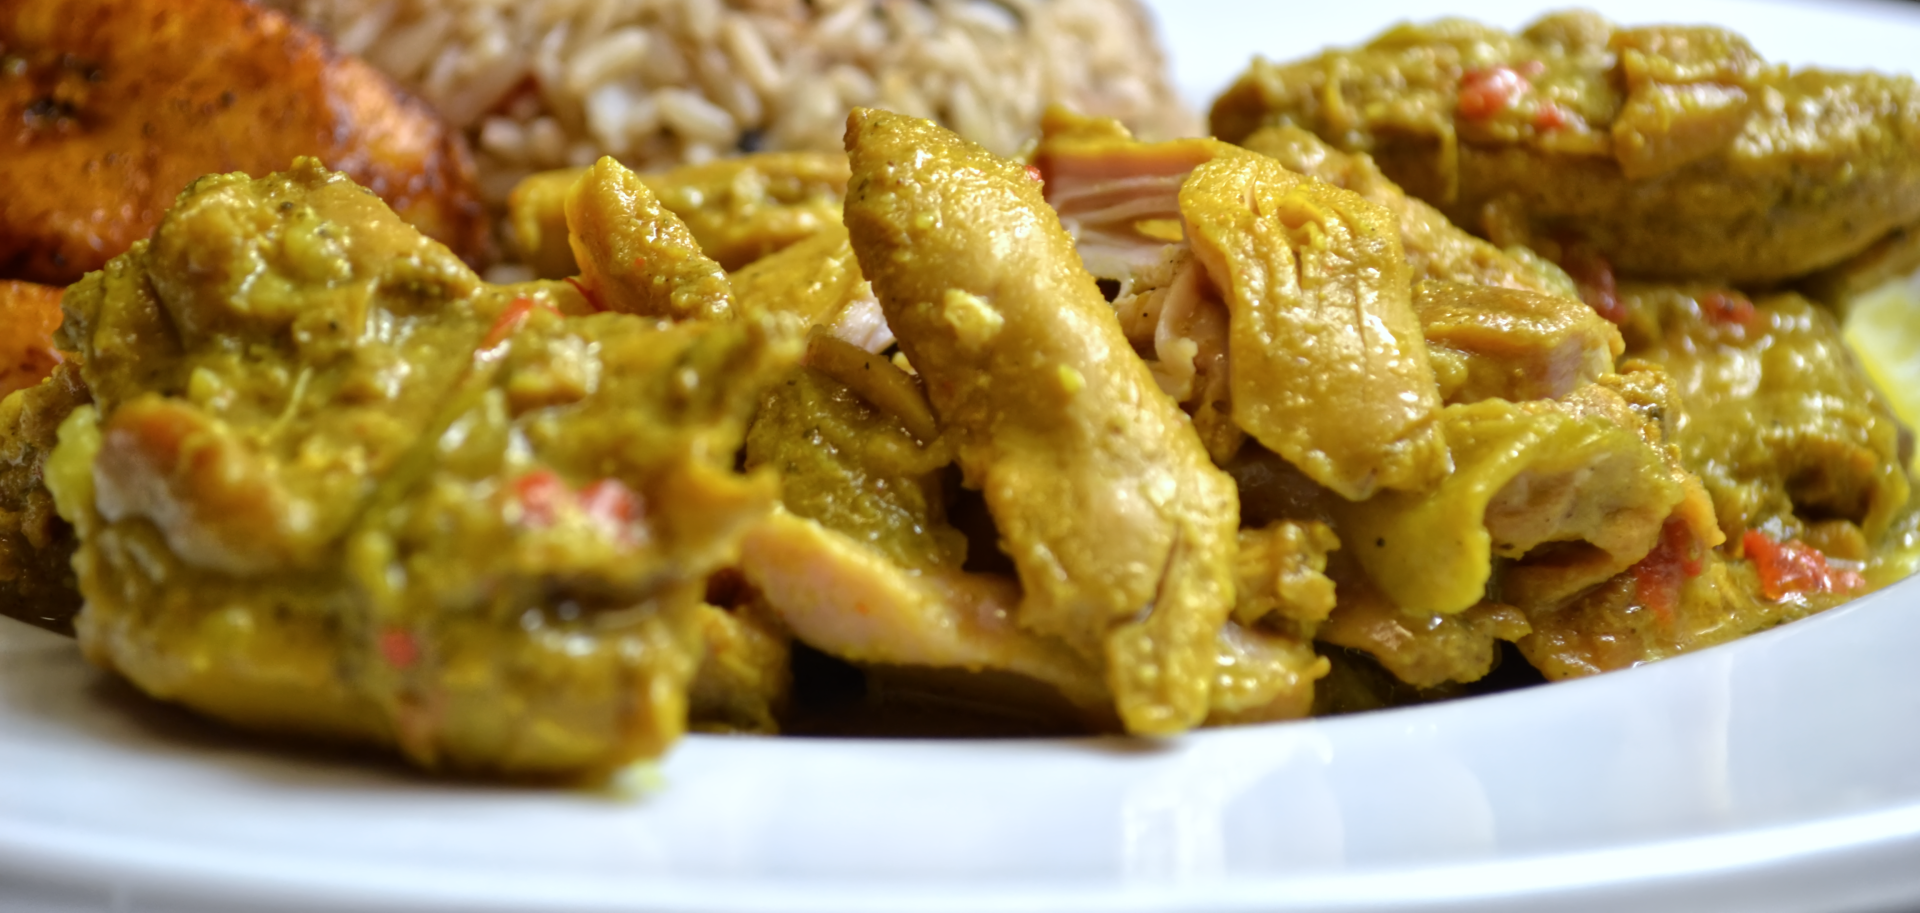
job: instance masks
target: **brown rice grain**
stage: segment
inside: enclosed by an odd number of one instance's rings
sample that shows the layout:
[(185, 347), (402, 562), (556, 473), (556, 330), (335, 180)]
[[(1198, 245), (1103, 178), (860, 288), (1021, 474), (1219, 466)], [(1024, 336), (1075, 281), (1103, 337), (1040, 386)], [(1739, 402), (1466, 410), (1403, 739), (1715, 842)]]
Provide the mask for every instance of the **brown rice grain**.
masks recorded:
[(1032, 136), (1046, 104), (1057, 101), (1088, 113), (1119, 117), (1147, 136), (1178, 135), (1199, 127), (1170, 89), (1148, 17), (1134, 0), (306, 0), (264, 0), (318, 27), (438, 107), (474, 144), (485, 198), (497, 206), (526, 173), (613, 154), (635, 168), (657, 169), (745, 150), (838, 149), (849, 106), (876, 105), (943, 121), (998, 152), (1011, 154)]

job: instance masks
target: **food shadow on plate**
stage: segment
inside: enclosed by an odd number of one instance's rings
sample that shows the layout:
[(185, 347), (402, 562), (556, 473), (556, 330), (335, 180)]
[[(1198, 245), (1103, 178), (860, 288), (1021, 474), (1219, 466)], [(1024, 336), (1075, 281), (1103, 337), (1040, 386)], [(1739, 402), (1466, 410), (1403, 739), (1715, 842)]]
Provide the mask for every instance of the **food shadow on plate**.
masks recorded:
[[(862, 668), (797, 643), (793, 655), (794, 688), (792, 706), (782, 721), (783, 735), (816, 738), (877, 738), (923, 740), (1067, 740), (1103, 751), (1125, 754), (1155, 753), (1172, 744), (1168, 741), (1089, 733), (1069, 705), (1010, 676), (995, 678), (991, 674), (876, 666)], [(1484, 679), (1468, 684), (1421, 690), (1402, 684), (1363, 652), (1329, 646), (1339, 671), (1322, 691), (1314, 717), (1340, 716), (1446, 700), (1491, 695), (1547, 683), (1511, 643), (1503, 643), (1493, 669)], [(955, 692), (978, 694), (997, 684), (1019, 699), (978, 703), (953, 698)], [(966, 689), (940, 688), (939, 674), (964, 675), (972, 679)], [(1305, 720), (1265, 725), (1313, 725)], [(1015, 716), (1007, 708), (1018, 706), (1025, 712)]]

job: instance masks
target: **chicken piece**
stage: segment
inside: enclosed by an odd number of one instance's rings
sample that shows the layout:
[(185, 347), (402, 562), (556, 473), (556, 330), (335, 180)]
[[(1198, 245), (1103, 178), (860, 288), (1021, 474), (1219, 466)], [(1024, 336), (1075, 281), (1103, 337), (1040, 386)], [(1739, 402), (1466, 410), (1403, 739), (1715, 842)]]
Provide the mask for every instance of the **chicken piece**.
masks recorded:
[[(1401, 609), (1360, 563), (1364, 550), (1381, 547), (1342, 525), (1348, 546), (1335, 554), (1321, 553), (1317, 563), (1330, 599), (1314, 614), (1288, 617), (1289, 628), (1328, 646), (1329, 676), (1317, 686), (1315, 714), (1355, 711), (1435, 699), (1456, 693), (1458, 685), (1481, 680), (1497, 665), (1501, 641), (1514, 641), (1530, 632), (1526, 616), (1520, 607), (1481, 600), (1455, 614)], [(1340, 521), (1351, 510), (1360, 508), (1309, 479), (1295, 467), (1263, 448), (1249, 446), (1227, 467), (1240, 487), (1246, 516), (1273, 529), (1293, 528), (1308, 534)], [(1549, 569), (1534, 567), (1540, 556), (1531, 553), (1523, 562), (1503, 562), (1490, 569), (1486, 589), (1503, 593), (1515, 583), (1539, 589)], [(1618, 572), (1620, 565), (1609, 561), (1593, 576), (1589, 573), (1576, 593)], [(1250, 532), (1242, 531), (1243, 580), (1251, 546)], [(1353, 662), (1358, 654), (1367, 654), (1374, 662)], [(1242, 607), (1248, 602), (1243, 582)]]
[(564, 203), (570, 245), (580, 266), (580, 286), (598, 309), (672, 319), (724, 319), (732, 313), (731, 290), (723, 270), (700, 250), (686, 226), (660, 202), (638, 176), (608, 156), (592, 166), (570, 187)]
[(1316, 654), (1309, 641), (1229, 621), (1219, 633), (1217, 667), (1210, 694), (1209, 727), (1299, 719), (1312, 711), (1316, 681), (1329, 674), (1329, 662)]
[[(1338, 591), (1338, 606), (1313, 632), (1321, 641), (1370, 654), (1396, 681), (1432, 694), (1485, 677), (1497, 662), (1499, 640), (1542, 644), (1546, 638), (1581, 638), (1589, 594), (1623, 574), (1678, 588), (1688, 579), (1673, 569), (1724, 541), (1705, 490), (1668, 441), (1680, 410), (1664, 371), (1629, 360), (1618, 374), (1606, 374), (1561, 399), (1514, 406), (1496, 398), (1476, 407), (1519, 415), (1557, 413), (1583, 429), (1547, 431), (1559, 444), (1482, 441), (1489, 449), (1514, 448), (1499, 457), (1552, 464), (1568, 456), (1550, 454), (1576, 437), (1592, 436), (1584, 467), (1576, 457), (1557, 469), (1537, 463), (1502, 485), (1483, 516), (1483, 528), (1506, 557), (1477, 573), (1478, 585), (1461, 584), (1456, 598), (1475, 602), (1458, 615), (1399, 605), (1388, 594), (1412, 590), (1396, 568), (1365, 567), (1368, 549), (1392, 548), (1392, 541), (1353, 519), (1366, 511), (1392, 509), (1383, 499), (1356, 506), (1320, 489), (1272, 456), (1251, 450), (1231, 467), (1252, 516), (1329, 517), (1354, 549), (1327, 567)], [(1437, 567), (1465, 570), (1442, 537), (1459, 533), (1431, 527), (1401, 533), (1435, 537), (1425, 574)], [(1459, 461), (1459, 469), (1434, 496), (1438, 508), (1477, 509), (1454, 502), (1460, 481), (1486, 469), (1476, 458)], [(1605, 642), (1609, 623), (1599, 623), (1594, 636)], [(1461, 419), (1462, 406), (1448, 408), (1449, 422)], [(1450, 443), (1463, 437), (1450, 422)], [(1497, 603), (1480, 594), (1499, 594)], [(1551, 632), (1528, 640), (1530, 632)]]
[[(749, 155), (640, 175), (662, 204), (684, 221), (704, 252), (731, 273), (839, 222), (848, 175), (845, 156), (841, 153), (775, 152)], [(543, 278), (562, 278), (578, 271), (567, 236), (564, 208), (565, 193), (586, 169), (565, 169), (528, 175), (514, 190), (508, 203), (513, 239), (523, 259)]]
[[(1383, 668), (1357, 676), (1336, 659), (1328, 706), (1352, 710), (1374, 705), (1355, 696), (1382, 690), (1365, 685), (1370, 676), (1390, 678), (1396, 701), (1432, 700), (1487, 675), (1497, 662), (1500, 641), (1520, 640), (1539, 625), (1570, 627), (1562, 611), (1619, 574), (1674, 566), (1669, 555), (1681, 547), (1696, 555), (1723, 542), (1708, 496), (1667, 439), (1679, 409), (1663, 371), (1631, 360), (1618, 373), (1603, 376), (1563, 399), (1514, 405), (1498, 399), (1447, 408), (1450, 444), (1468, 440), (1461, 428), (1489, 429), (1494, 413), (1507, 413), (1510, 432), (1535, 421), (1550, 440), (1477, 440), (1496, 460), (1541, 461), (1502, 484), (1494, 499), (1476, 504), (1458, 502), (1462, 484), (1493, 484), (1478, 475), (1489, 468), (1483, 458), (1457, 448), (1458, 470), (1432, 495), (1435, 525), (1410, 525), (1401, 535), (1430, 537), (1423, 564), (1388, 565), (1394, 542), (1372, 525), (1409, 505), (1424, 506), (1416, 497), (1394, 506), (1389, 493), (1357, 506), (1326, 490), (1265, 449), (1250, 446), (1227, 467), (1241, 489), (1245, 514), (1255, 522), (1330, 522), (1349, 546), (1326, 563), (1339, 600), (1330, 615), (1309, 630), (1320, 641), (1368, 654)], [(1451, 614), (1394, 602), (1421, 586), (1467, 570), (1466, 557), (1483, 533), (1507, 555), (1497, 563), (1475, 558), (1475, 575), (1452, 592), (1465, 609)], [(1442, 529), (1437, 519), (1485, 508), (1478, 532), (1471, 520)], [(1561, 451), (1587, 448), (1588, 464)], [(1473, 422), (1463, 421), (1472, 410), (1487, 410)]]
[(892, 346), (895, 340), (871, 286), (862, 275), (846, 229), (837, 220), (809, 238), (759, 260), (729, 277), (739, 307), (748, 312), (783, 312), (798, 315), (807, 327), (822, 326), (832, 335), (867, 352), (878, 353)]
[[(1493, 573), (1492, 557), (1521, 558), (1540, 546), (1580, 542), (1598, 551), (1580, 551), (1601, 561), (1600, 580), (1639, 561), (1657, 542), (1662, 524), (1684, 498), (1684, 488), (1672, 478), (1661, 451), (1638, 432), (1628, 406), (1615, 393), (1613, 410), (1543, 400), (1517, 404), (1495, 399), (1445, 408), (1441, 422), (1456, 470), (1430, 493), (1385, 492), (1366, 502), (1339, 506), (1337, 531), (1374, 584), (1401, 610), (1425, 614), (1461, 612), (1481, 602)], [(1611, 392), (1591, 386), (1581, 392), (1603, 397)]]
[[(1523, 654), (1550, 679), (1569, 678), (1641, 664), (1725, 642), (1830, 608), (1889, 581), (1872, 574), (1870, 549), (1856, 526), (1845, 520), (1826, 520), (1801, 526), (1809, 542), (1782, 540), (1756, 529), (1746, 529), (1728, 550), (1714, 549), (1722, 541), (1712, 519), (1712, 505), (1703, 492), (1689, 492), (1687, 502), (1666, 522), (1656, 549), (1626, 571), (1569, 599), (1527, 610), (1534, 634), (1517, 642)], [(1615, 385), (1637, 404), (1651, 402), (1668, 417), (1663, 423), (1673, 428), (1685, 424), (1684, 411), (1671, 391), (1656, 391), (1647, 378), (1661, 375), (1631, 363)], [(1836, 552), (1846, 552), (1841, 560), (1828, 560)]]
[(1532, 631), (1520, 609), (1496, 603), (1481, 602), (1462, 612), (1451, 614), (1402, 612), (1363, 576), (1348, 568), (1339, 575), (1340, 604), (1317, 632), (1321, 641), (1367, 653), (1402, 683), (1424, 689), (1475, 682), (1485, 677), (1497, 665), (1501, 641), (1518, 641)]
[(1070, 235), (1087, 270), (1099, 278), (1128, 282), (1138, 273), (1152, 269), (1161, 258), (1161, 248), (1185, 241), (1178, 193), (1194, 169), (1217, 158), (1246, 158), (1248, 152), (1212, 138), (1192, 138), (1153, 143), (1138, 142), (1119, 121), (1077, 115), (1055, 106), (1044, 114), (1042, 140), (1033, 153), (1034, 166), (1043, 178), (1045, 197)]
[[(1319, 556), (1316, 590), (1323, 580), (1328, 596), (1313, 615), (1293, 614), (1284, 626), (1304, 637), (1317, 639), (1330, 663), (1327, 676), (1316, 687), (1315, 715), (1358, 711), (1455, 696), (1460, 685), (1481, 680), (1497, 665), (1501, 641), (1515, 641), (1531, 630), (1522, 608), (1483, 600), (1458, 613), (1400, 609), (1357, 559), (1373, 543), (1353, 538), (1349, 549)], [(1325, 530), (1356, 506), (1309, 479), (1295, 467), (1263, 448), (1249, 445), (1227, 468), (1240, 487), (1246, 517), (1270, 523), (1267, 529)], [(1487, 581), (1489, 591), (1554, 583), (1575, 569), (1534, 567), (1540, 556), (1531, 553), (1524, 561), (1497, 563)], [(1608, 561), (1595, 576), (1588, 572), (1575, 595), (1618, 571), (1620, 565)], [(1256, 556), (1258, 546), (1242, 531), (1243, 610), (1247, 603), (1245, 572), (1251, 547)], [(1264, 624), (1272, 626), (1277, 617), (1268, 615)]]
[(1328, 553), (1338, 547), (1338, 540), (1324, 522), (1277, 521), (1261, 528), (1240, 531), (1235, 565), (1236, 601), (1232, 619), (1220, 630), (1218, 663), (1207, 724), (1211, 726), (1296, 719), (1311, 713), (1316, 681), (1328, 673), (1330, 666), (1311, 646), (1314, 631), (1335, 606), (1335, 586), (1325, 573)]
[(947, 522), (945, 488), (940, 472), (950, 463), (950, 455), (921, 447), (898, 418), (876, 408), (846, 385), (812, 368), (801, 368), (773, 389), (762, 402), (747, 436), (745, 464), (749, 469), (768, 467), (782, 477), (782, 502), (788, 511), (852, 538), (905, 569), (959, 568), (966, 558), (967, 540)]
[(1270, 158), (1219, 159), (1197, 168), (1180, 190), (1181, 209), (1196, 255), (1226, 299), (1230, 315), (1228, 356), (1235, 423), (1321, 484), (1350, 499), (1361, 501), (1380, 489), (1420, 490), (1448, 473), (1447, 450), (1436, 421), (1441, 402), (1411, 302), (1407, 267), (1390, 213), (1347, 191), (1291, 174)]
[(1721, 528), (1732, 538), (1756, 527), (1786, 538), (1806, 538), (1812, 525), (1837, 519), (1853, 526), (1868, 545), (1879, 543), (1910, 494), (1898, 420), (1848, 349), (1831, 315), (1797, 295), (1786, 294), (1752, 302), (1737, 293), (1711, 286), (1625, 286), (1620, 297), (1632, 319), (1626, 329), (1629, 353), (1660, 365), (1671, 375), (1680, 406), (1671, 438), (1711, 493)]
[(75, 565), (87, 606), (75, 623), (85, 655), (153, 695), (245, 727), (391, 745), (424, 768), (521, 775), (592, 775), (665, 750), (687, 724), (688, 690), (703, 653), (700, 607), (708, 575), (736, 561), (742, 535), (774, 507), (774, 479), (737, 476), (732, 465), (755, 401), (798, 358), (798, 340), (764, 321), (664, 323), (619, 313), (595, 313), (566, 285), (491, 286), (344, 177), (302, 158), (291, 172), (255, 181), (234, 174), (197, 180), (147, 241), (69, 290), (63, 336), (79, 353), (96, 402), (67, 419), (45, 473), (49, 488), (81, 540)]
[(1250, 151), (1276, 160), (1291, 171), (1355, 193), (1392, 213), (1415, 281), (1437, 280), (1506, 287), (1549, 294), (1576, 295), (1574, 284), (1561, 269), (1522, 247), (1503, 251), (1457, 227), (1431, 205), (1411, 197), (1384, 176), (1368, 155), (1344, 153), (1296, 126), (1264, 128), (1234, 146), (1212, 139), (1189, 139), (1155, 143), (1139, 143), (1118, 121), (1077, 116), (1055, 107), (1046, 112), (1034, 162), (1046, 179), (1046, 195), (1077, 243), (1088, 269), (1098, 277), (1123, 281), (1153, 265), (1160, 247), (1185, 240), (1177, 199), (1178, 190), (1195, 167), (1218, 158), (1240, 158)]
[(1239, 451), (1247, 435), (1232, 418), (1229, 312), (1198, 260), (1186, 245), (1167, 245), (1161, 263), (1128, 279), (1114, 305), (1124, 334), (1145, 360), (1158, 386), (1190, 413), (1196, 431), (1215, 462), (1225, 464)]
[[(959, 572), (966, 545), (943, 515), (938, 470), (947, 463), (944, 454), (918, 451), (902, 425), (854, 398), (850, 389), (806, 368), (768, 396), (748, 437), (748, 465), (780, 468), (788, 510), (822, 524), (824, 530), (785, 529), (754, 537), (743, 566), (749, 577), (767, 588), (771, 603), (816, 648), (882, 671), (887, 682), (899, 688), (899, 667), (951, 667), (1019, 676), (1050, 688), (1078, 708), (1081, 725), (1108, 729), (1112, 702), (1092, 665), (1051, 639), (1036, 637), (1010, 625), (1019, 592), (1001, 578)], [(1221, 630), (1209, 725), (1297, 718), (1306, 714), (1324, 664), (1307, 644), (1309, 639), (1230, 623)], [(1325, 525), (1280, 523), (1268, 529), (1242, 533), (1237, 573), (1241, 612), (1253, 623), (1271, 614), (1322, 618), (1333, 603), (1333, 584), (1322, 575), (1326, 551), (1336, 544)], [(1019, 717), (1031, 697), (989, 678), (914, 677), (913, 688)]]
[(940, 566), (911, 571), (888, 560), (880, 551), (813, 521), (780, 513), (754, 528), (745, 541), (740, 568), (798, 639), (824, 651), (857, 663), (1008, 672), (1047, 685), (1092, 717), (1110, 713), (1111, 699), (1097, 667), (1056, 639), (1021, 629), (1013, 619), (1021, 604), (1020, 587), (1010, 579)]
[(816, 327), (809, 331), (804, 364), (830, 376), (891, 417), (916, 440), (937, 448), (944, 465), (951, 457), (939, 440), (940, 428), (918, 378), (905, 366), (852, 345)]
[(1036, 161), (1054, 203), (1092, 273), (1122, 282), (1116, 306), (1135, 346), (1154, 355), (1156, 380), (1194, 412), (1195, 422), (1216, 461), (1230, 460), (1239, 438), (1216, 431), (1220, 415), (1346, 497), (1364, 499), (1377, 487), (1420, 488), (1446, 472), (1444, 448), (1432, 424), (1440, 402), (1407, 297), (1407, 271), (1391, 213), (1348, 192), (1289, 173), (1275, 161), (1206, 139), (1147, 144), (1134, 142), (1118, 124), (1052, 113)]
[(1394, 214), (1414, 282), (1437, 281), (1508, 288), (1544, 294), (1579, 297), (1573, 281), (1558, 267), (1523, 246), (1500, 249), (1456, 226), (1430, 204), (1411, 196), (1386, 177), (1368, 154), (1342, 152), (1304, 129), (1291, 125), (1262, 128), (1239, 142), (1249, 150), (1276, 159), (1287, 169), (1354, 192)]
[(775, 734), (779, 732), (778, 716), (787, 706), (792, 688), (791, 639), (783, 624), (756, 598), (730, 611), (711, 605), (700, 606), (699, 613), (706, 655), (689, 691), (689, 727), (695, 731)]
[[(1213, 431), (1212, 404), (1227, 401), (1226, 314), (1211, 297), (1204, 275), (1182, 251), (1186, 230), (1178, 221), (1177, 194), (1189, 171), (1200, 163), (1237, 155), (1211, 139), (1152, 144), (1136, 143), (1119, 124), (1050, 111), (1035, 161), (1048, 178), (1047, 191), (1095, 274), (1123, 282), (1116, 303), (1130, 341), (1151, 363), (1163, 388), (1188, 406), (1217, 460), (1228, 461), (1238, 441)], [(1578, 296), (1574, 283), (1559, 268), (1520, 247), (1505, 252), (1459, 229), (1427, 203), (1411, 198), (1382, 174), (1367, 155), (1342, 153), (1297, 127), (1265, 128), (1242, 142), (1248, 150), (1273, 158), (1290, 170), (1356, 193), (1392, 213), (1414, 282), (1437, 281), (1506, 288), (1570, 298)], [(1458, 374), (1467, 367), (1443, 348), (1447, 368)]]
[(1794, 593), (1780, 600), (1766, 598), (1752, 562), (1727, 558), (1715, 551), (1704, 551), (1690, 559), (1694, 569), (1663, 574), (1650, 568), (1662, 561), (1676, 566), (1690, 561), (1677, 554), (1648, 560), (1648, 566), (1622, 573), (1560, 609), (1530, 614), (1533, 633), (1516, 642), (1523, 655), (1550, 680), (1563, 680), (1631, 667), (1724, 643), (1814, 614), (1858, 596), (1860, 591)]
[(63, 359), (51, 338), (61, 322), (60, 300), (62, 289), (22, 282), (0, 281), (0, 398), (37, 384), (48, 377)]
[(521, 179), (509, 196), (507, 204), (507, 235), (518, 259), (534, 271), (535, 276), (546, 279), (562, 279), (579, 273), (568, 229), (565, 202), (572, 188), (589, 169), (582, 167), (537, 172)]
[(1233, 618), (1244, 627), (1279, 620), (1291, 623), (1309, 640), (1317, 623), (1325, 620), (1336, 604), (1335, 583), (1326, 576), (1329, 553), (1339, 548), (1339, 540), (1327, 524), (1317, 521), (1278, 520), (1256, 529), (1244, 529), (1239, 533), (1236, 566), (1237, 598)]
[(470, 260), (484, 259), (489, 236), (465, 142), (431, 111), (356, 58), (337, 54), (313, 33), (282, 15), (243, 0), (22, 0), (0, 9), (0, 50), (9, 62), (0, 72), (0, 158), (0, 276), (66, 286), (149, 234), (183, 188), (202, 174), (242, 171), (259, 176), (286, 167), (296, 156), (314, 155), (380, 195), (406, 220)]
[[(1095, 667), (1053, 639), (1030, 634), (1014, 626), (1011, 613), (1020, 599), (1017, 585), (1002, 577), (962, 572), (968, 541), (947, 520), (944, 472), (952, 457), (941, 449), (923, 449), (900, 421), (834, 378), (809, 366), (795, 372), (766, 396), (747, 437), (746, 466), (774, 468), (782, 477), (782, 502), (793, 517), (777, 518), (749, 537), (740, 569), (773, 613), (811, 647), (865, 666), (943, 668), (1018, 676), (1054, 690), (1091, 720), (1111, 716), (1111, 703)], [(940, 678), (940, 691), (982, 707), (998, 704), (1000, 687), (991, 677)]]
[(57, 515), (54, 502), (43, 481), (44, 462), (56, 443), (57, 428), (73, 411), (89, 403), (88, 392), (73, 361), (56, 366), (47, 381), (0, 398), (0, 614), (63, 633), (71, 633), (73, 616), (82, 603), (70, 562), (76, 546), (72, 527)]
[[(1668, 481), (1681, 497), (1662, 527), (1662, 536), (1681, 536), (1688, 550), (1715, 548), (1727, 540), (1715, 517), (1712, 501), (1700, 478), (1687, 467), (1679, 448), (1672, 443), (1674, 429), (1682, 412), (1670, 378), (1656, 366), (1629, 359), (1616, 374), (1608, 374), (1562, 399), (1561, 406), (1571, 414), (1633, 430), (1659, 455)], [(1506, 566), (1495, 586), (1503, 601), (1532, 614), (1557, 607), (1621, 571), (1619, 554), (1586, 542), (1562, 542), (1541, 547)]]
[(1206, 716), (1220, 630), (1234, 602), (1232, 567), (1238, 506), (1231, 480), (1216, 469), (1186, 419), (1132, 352), (1112, 312), (1029, 173), (928, 122), (865, 109), (850, 117), (847, 139), (853, 174), (845, 217), (855, 251), (907, 356), (925, 381), (930, 400), (970, 487), (981, 490), (1024, 588), (1015, 617), (1022, 629), (1061, 640), (1101, 671), (1127, 730), (1163, 735), (1199, 724)]
[(1625, 348), (1619, 331), (1583, 302), (1573, 298), (1504, 288), (1429, 281), (1415, 286), (1413, 301), (1437, 374), (1443, 399), (1448, 403), (1469, 403), (1491, 398), (1513, 401), (1558, 399), (1613, 372), (1614, 362)]
[[(1519, 608), (1482, 601), (1457, 614), (1401, 610), (1358, 562), (1360, 550), (1379, 547), (1349, 535), (1348, 546), (1335, 554), (1319, 553), (1313, 590), (1324, 584), (1329, 597), (1311, 615), (1295, 613), (1286, 618), (1290, 629), (1320, 642), (1330, 663), (1327, 675), (1316, 687), (1316, 714), (1349, 712), (1443, 697), (1459, 684), (1479, 681), (1496, 665), (1501, 640), (1513, 641), (1529, 632), (1525, 617)], [(1263, 448), (1249, 445), (1227, 468), (1240, 487), (1245, 515), (1254, 522), (1268, 522), (1268, 530), (1294, 529), (1317, 537), (1316, 528), (1335, 538), (1330, 528), (1353, 504), (1307, 478), (1295, 467)], [(1258, 556), (1258, 544), (1242, 531), (1243, 609), (1247, 606), (1245, 571), (1251, 551)], [(1520, 566), (1505, 562), (1488, 581), (1499, 591)], [(1373, 662), (1353, 661), (1358, 654), (1370, 655)], [(1602, 571), (1601, 580), (1618, 569), (1610, 566)], [(1277, 620), (1270, 614), (1265, 623), (1270, 626)]]
[(1212, 139), (1188, 139), (1157, 143), (1140, 143), (1116, 120), (1080, 116), (1054, 106), (1043, 117), (1043, 138), (1033, 155), (1048, 201), (1056, 210), (1089, 273), (1117, 284), (1114, 306), (1124, 333), (1147, 363), (1158, 385), (1191, 413), (1196, 430), (1216, 462), (1228, 462), (1246, 439), (1230, 415), (1228, 312), (1201, 265), (1193, 257), (1179, 207), (1179, 190), (1195, 167), (1219, 157), (1246, 157), (1247, 152)]
[(1739, 36), (1716, 28), (1665, 26), (1618, 29), (1590, 12), (1550, 14), (1516, 36), (1461, 20), (1395, 27), (1364, 46), (1289, 64), (1258, 61), (1212, 106), (1212, 133), (1235, 142), (1266, 126), (1298, 125), (1348, 152), (1370, 152), (1387, 175), (1461, 224), (1485, 230), (1496, 243), (1550, 250), (1568, 237), (1580, 238), (1624, 274), (1668, 278), (1711, 276), (1737, 283), (1770, 283), (1822, 269), (1852, 256), (1894, 229), (1920, 220), (1920, 94), (1911, 78), (1769, 67)]

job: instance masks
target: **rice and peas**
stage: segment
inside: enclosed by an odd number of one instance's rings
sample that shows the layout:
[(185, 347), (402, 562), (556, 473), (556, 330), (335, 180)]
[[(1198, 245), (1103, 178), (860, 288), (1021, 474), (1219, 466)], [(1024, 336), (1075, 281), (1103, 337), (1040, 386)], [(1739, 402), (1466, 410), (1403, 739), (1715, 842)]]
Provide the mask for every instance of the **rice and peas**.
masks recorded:
[(609, 154), (639, 170), (657, 170), (743, 152), (786, 149), (839, 149), (848, 109), (870, 105), (940, 121), (997, 153), (1012, 154), (1033, 135), (1044, 107), (1058, 101), (1086, 113), (1116, 117), (1146, 136), (1182, 135), (1199, 129), (1168, 83), (1150, 17), (1132, 0), (470, 0), (267, 0), (329, 34), (341, 51), (363, 57), (436, 107), (473, 145), (483, 198), (497, 210), (520, 179), (535, 171), (583, 165)]

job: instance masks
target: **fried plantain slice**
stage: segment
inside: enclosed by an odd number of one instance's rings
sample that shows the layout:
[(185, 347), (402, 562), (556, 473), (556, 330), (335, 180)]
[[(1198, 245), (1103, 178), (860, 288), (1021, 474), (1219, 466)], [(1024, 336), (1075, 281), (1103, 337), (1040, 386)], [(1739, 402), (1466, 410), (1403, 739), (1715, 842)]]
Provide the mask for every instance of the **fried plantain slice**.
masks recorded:
[(60, 289), (23, 282), (0, 281), (0, 399), (20, 389), (34, 386), (49, 376), (62, 359), (54, 345), (52, 335), (61, 322)]
[(464, 140), (423, 103), (406, 95), (366, 64), (335, 52), (323, 40), (280, 14), (237, 0), (19, 0), (0, 11), (0, 154), (0, 276), (67, 285), (148, 235), (185, 185), (203, 174), (243, 171), (258, 176), (287, 167), (297, 155), (314, 155), (385, 199), (400, 216), (471, 262), (483, 257), (488, 234)]

